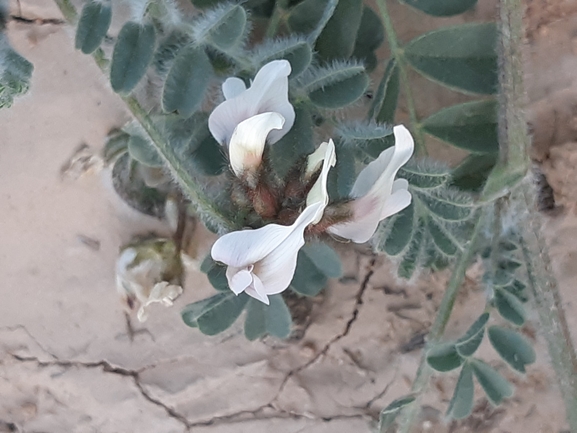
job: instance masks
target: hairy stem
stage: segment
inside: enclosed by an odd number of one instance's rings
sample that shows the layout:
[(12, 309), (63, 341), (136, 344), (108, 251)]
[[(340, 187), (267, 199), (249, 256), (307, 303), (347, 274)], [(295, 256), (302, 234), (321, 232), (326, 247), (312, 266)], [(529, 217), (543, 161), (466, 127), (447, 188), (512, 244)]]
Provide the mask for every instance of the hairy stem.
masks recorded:
[[(141, 105), (136, 98), (129, 95), (119, 95), (133, 115), (149, 136), (157, 152), (163, 159), (170, 171), (181, 187), (186, 196), (203, 212), (209, 215), (212, 220), (220, 226), (228, 230), (234, 229), (234, 224), (213, 204), (208, 196), (207, 197), (202, 188), (188, 170), (183, 166), (182, 162), (169, 143), (154, 123), (146, 111)], [(75, 8), (69, 0), (55, 0), (63, 15), (70, 24), (75, 24), (78, 18), (77, 12)], [(97, 49), (92, 55), (96, 63), (102, 71), (106, 73), (109, 62), (101, 49)]]
[(422, 155), (426, 155), (426, 151), (423, 132), (418, 120), (412, 92), (410, 85), (408, 74), (408, 66), (392, 23), (385, 0), (376, 0), (380, 13), (387, 37), (387, 39), (392, 55), (396, 60), (401, 82), (406, 100), (411, 124), (411, 128), (414, 135), (416, 151)]
[(551, 362), (556, 374), (561, 393), (565, 403), (567, 420), (572, 432), (577, 432), (577, 359), (563, 307), (558, 285), (553, 273), (547, 246), (541, 234), (543, 223), (542, 218), (536, 207), (535, 186), (530, 178), (525, 180), (521, 188), (520, 200), (524, 202), (527, 207), (524, 220), (519, 225), (521, 229), (521, 242), (528, 275), (528, 285), (532, 295), (530, 299), (532, 306), (538, 313), (540, 325), (539, 329), (546, 341)]
[(426, 361), (426, 355), (429, 348), (439, 343), (444, 333), (447, 324), (450, 318), (457, 295), (464, 279), (466, 271), (476, 250), (477, 243), (479, 239), (484, 222), (483, 212), (479, 211), (473, 231), (469, 240), (463, 251), (458, 258), (452, 273), (434, 322), (427, 337), (427, 344), (423, 351), (416, 377), (413, 383), (411, 391), (416, 395), (415, 401), (410, 404), (403, 412), (400, 419), (398, 433), (407, 433), (410, 431), (419, 409), (419, 401), (421, 396), (427, 388), (432, 371)]

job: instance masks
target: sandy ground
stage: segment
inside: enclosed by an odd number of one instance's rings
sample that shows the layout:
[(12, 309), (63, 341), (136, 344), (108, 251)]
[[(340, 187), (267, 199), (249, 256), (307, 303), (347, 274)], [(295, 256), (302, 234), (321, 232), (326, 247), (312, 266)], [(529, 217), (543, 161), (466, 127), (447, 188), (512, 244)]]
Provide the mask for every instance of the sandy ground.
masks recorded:
[[(444, 288), (446, 274), (427, 275), (412, 285), (391, 278), (390, 265), (383, 258), (374, 258), (360, 250), (343, 252), (347, 278), (332, 282), (324, 298), (313, 304), (312, 322), (301, 341), (285, 343), (271, 340), (248, 343), (237, 325), (223, 335), (210, 338), (184, 326), (178, 313), (181, 307), (212, 292), (203, 274), (190, 271), (185, 292), (172, 309), (156, 308), (144, 326), (126, 316), (115, 289), (113, 269), (119, 247), (137, 233), (167, 231), (161, 222), (133, 212), (113, 193), (108, 172), (97, 165), (86, 167), (75, 155), (80, 145), (88, 145), (88, 152), (99, 152), (107, 132), (129, 118), (121, 103), (91, 60), (73, 49), (71, 29), (55, 21), (61, 18), (50, 0), (20, 1), (12, 12), (37, 22), (10, 22), (9, 33), (14, 46), (35, 65), (31, 93), (0, 114), (2, 149), (0, 164), (0, 432), (157, 433), (265, 433), (369, 433), (382, 406), (408, 392), (418, 364), (419, 346), (406, 345), (428, 330)], [(528, 46), (529, 113), (536, 140), (535, 158), (541, 160), (559, 207), (548, 217), (547, 229), (571, 327), (577, 331), (577, 296), (571, 285), (576, 274), (577, 196), (573, 183), (577, 175), (577, 84), (574, 73), (577, 61), (575, 1), (560, 1), (548, 8), (546, 2), (533, 1)], [(436, 377), (424, 403), (418, 432), (557, 433), (566, 429), (563, 408), (541, 339), (537, 338), (538, 361), (524, 378), (509, 372), (486, 345), (482, 347), (482, 357), (488, 359), (517, 385), (516, 395), (497, 410), (478, 397), (473, 417), (465, 421), (448, 423), (442, 418), (456, 380), (454, 374)], [(474, 280), (469, 280), (460, 298), (447, 336), (458, 336), (482, 310), (484, 295)], [(201, 256), (207, 251), (213, 238), (200, 230), (196, 239)], [(477, 13), (485, 17), (492, 8), (480, 7)], [(62, 170), (72, 160), (72, 169)]]

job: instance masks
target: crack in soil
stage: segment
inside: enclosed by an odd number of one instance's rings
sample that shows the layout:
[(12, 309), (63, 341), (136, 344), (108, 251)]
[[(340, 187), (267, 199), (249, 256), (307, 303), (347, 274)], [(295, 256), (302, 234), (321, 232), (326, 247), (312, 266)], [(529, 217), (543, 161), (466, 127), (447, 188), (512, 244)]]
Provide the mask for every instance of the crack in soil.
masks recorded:
[(132, 378), (136, 387), (144, 398), (151, 403), (162, 408), (170, 417), (175, 419), (181, 423), (189, 430), (190, 424), (184, 415), (180, 414), (175, 410), (149, 394), (140, 382), (139, 373), (136, 371), (114, 366), (107, 361), (89, 362), (69, 361), (57, 359), (53, 361), (42, 361), (35, 357), (24, 357), (13, 354), (10, 355), (19, 362), (34, 362), (38, 366), (42, 368), (53, 366), (57, 366), (67, 368), (72, 368), (70, 367), (93, 369), (100, 368), (104, 372)]
[(355, 297), (355, 303), (353, 311), (350, 318), (347, 322), (343, 331), (332, 338), (328, 342), (313, 358), (300, 366), (293, 369), (287, 373), (280, 385), (277, 393), (271, 402), (271, 404), (275, 402), (283, 392), (286, 385), (291, 377), (306, 369), (318, 361), (322, 356), (326, 354), (332, 345), (348, 335), (354, 323), (357, 319), (363, 302), (363, 296), (368, 286), (370, 279), (374, 273), (374, 268), (377, 258), (373, 255), (368, 267), (368, 270), (359, 288)]
[(19, 23), (33, 25), (63, 25), (67, 22), (61, 19), (51, 18), (46, 19), (40, 18), (27, 18), (23, 16), (19, 15), (10, 15), (10, 20), (15, 21)]

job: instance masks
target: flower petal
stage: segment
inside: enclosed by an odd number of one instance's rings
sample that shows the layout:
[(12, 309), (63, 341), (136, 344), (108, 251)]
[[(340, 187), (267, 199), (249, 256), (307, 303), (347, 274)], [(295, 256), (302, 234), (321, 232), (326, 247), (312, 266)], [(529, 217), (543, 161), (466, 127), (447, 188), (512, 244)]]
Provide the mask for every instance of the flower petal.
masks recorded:
[(259, 276), (254, 276), (253, 285), (245, 291), (248, 295), (268, 305), (270, 304), (266, 291), (262, 282), (258, 277)]
[[(344, 238), (349, 239), (357, 243), (363, 243), (369, 240), (375, 232), (381, 217), (380, 207), (381, 204), (378, 198), (371, 196), (365, 196), (354, 200), (351, 204), (353, 211), (353, 218), (349, 221), (331, 226), (326, 230), (331, 233)], [(386, 200), (385, 196), (382, 200)]]
[(298, 251), (304, 244), (304, 231), (308, 225), (312, 223), (320, 211), (321, 213), (325, 206), (323, 202), (317, 202), (304, 210), (291, 227), (291, 233), (283, 241), (255, 266), (253, 272), (262, 281), (267, 295), (277, 294), (288, 288), (293, 277), (296, 268)]
[(231, 99), (239, 95), (243, 92), (247, 90), (243, 80), (239, 78), (235, 77), (230, 77), (223, 83), (222, 88), (223, 95), (226, 101), (227, 100)]
[(241, 269), (230, 266), (227, 269), (226, 274), (229, 284), (230, 289), (237, 295), (238, 295), (247, 289), (253, 282), (253, 278), (251, 272), (245, 268)]
[(395, 146), (387, 149), (382, 152), (377, 159), (373, 161), (364, 168), (359, 175), (351, 191), (351, 197), (358, 198), (370, 193), (380, 195), (384, 193), (390, 194), (394, 178), (401, 166), (405, 164), (409, 160), (413, 153), (414, 147), (414, 142), (410, 133), (403, 125), (397, 125), (393, 130), (395, 138)]
[[(319, 177), (309, 192), (306, 202), (307, 206), (309, 206), (320, 201), (323, 205), (316, 214), (311, 224), (315, 224), (319, 222), (322, 217), (325, 208), (328, 203), (329, 199), (327, 188), (327, 181), (330, 168), (336, 164), (336, 159), (335, 146), (333, 141), (330, 139), (328, 143), (324, 142), (318, 148), (324, 150), (324, 157), (323, 166)], [(317, 153), (316, 151), (313, 155)]]
[(245, 171), (256, 171), (261, 162), (264, 149), (267, 137), (273, 129), (281, 129), (284, 123), (284, 119), (280, 114), (273, 112), (268, 112), (253, 116), (239, 124), (234, 131), (229, 144), (229, 153), (230, 163), (235, 174), (239, 177)]
[(250, 88), (241, 93), (237, 94), (239, 87), (237, 82), (227, 86), (225, 97), (230, 94), (236, 94), (236, 96), (226, 100), (214, 109), (209, 118), (209, 128), (213, 136), (219, 143), (224, 144), (229, 142), (234, 130), (239, 123), (257, 114), (268, 112), (278, 112), (285, 118), (285, 124), (281, 130), (271, 132), (269, 139), (271, 143), (275, 143), (287, 133), (293, 125), (295, 117), (294, 109), (288, 99), (288, 76), (291, 71), (290, 63), (285, 60), (275, 60), (262, 67), (256, 75)]
[(410, 205), (412, 200), (411, 194), (408, 190), (408, 182), (404, 179), (396, 179), (393, 185), (392, 193), (385, 202), (381, 211), (380, 220), (382, 220), (401, 211)]

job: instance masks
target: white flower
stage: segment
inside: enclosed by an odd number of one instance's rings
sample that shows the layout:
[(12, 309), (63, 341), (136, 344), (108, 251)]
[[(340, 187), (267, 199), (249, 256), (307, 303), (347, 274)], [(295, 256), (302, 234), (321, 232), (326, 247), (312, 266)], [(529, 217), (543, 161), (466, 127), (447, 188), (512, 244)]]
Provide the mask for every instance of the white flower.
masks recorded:
[(327, 229), (331, 233), (358, 243), (363, 243), (369, 240), (375, 232), (380, 221), (404, 209), (410, 205), (412, 198), (408, 188), (408, 182), (404, 179), (395, 179), (397, 172), (411, 157), (414, 149), (413, 139), (409, 131), (403, 125), (394, 126), (395, 146), (384, 150), (378, 158), (369, 164), (362, 170), (354, 184), (350, 195), (354, 199), (351, 203), (353, 216), (350, 221), (333, 225)]
[[(134, 247), (127, 247), (121, 252), (116, 265), (116, 273), (117, 289), (124, 299), (131, 310), (136, 302), (140, 303), (137, 315), (139, 321), (143, 322), (147, 319), (149, 306), (154, 303), (161, 303), (166, 306), (171, 306), (173, 302), (183, 291), (182, 287), (164, 280), (165, 278), (174, 279), (178, 277), (181, 272), (181, 261), (174, 254), (174, 244), (170, 241), (157, 239), (150, 241), (146, 241)], [(174, 273), (173, 277), (168, 276)]]
[(320, 176), (310, 192), (317, 191), (307, 198), (307, 206), (292, 225), (286, 226), (275, 224), (270, 224), (255, 230), (245, 230), (229, 233), (218, 239), (212, 247), (211, 254), (214, 260), (224, 263), (228, 266), (226, 274), (230, 289), (237, 295), (243, 292), (269, 305), (268, 296), (282, 292), (288, 287), (292, 279), (296, 268), (298, 251), (304, 244), (304, 232), (307, 226), (314, 224), (320, 220), (328, 201), (328, 196), (326, 192), (326, 181), (328, 172), (335, 163), (335, 152), (334, 145), (331, 141), (320, 146), (325, 150), (323, 167)]
[(290, 63), (285, 60), (275, 60), (262, 67), (256, 75), (248, 90), (241, 79), (234, 77), (227, 79), (223, 84), (222, 88), (225, 101), (216, 107), (211, 114), (208, 121), (210, 132), (219, 143), (228, 147), (231, 165), (235, 173), (239, 176), (246, 171), (253, 172), (260, 163), (266, 141), (274, 143), (281, 139), (293, 126), (295, 117), (294, 109), (288, 99), (288, 77), (291, 71)]

